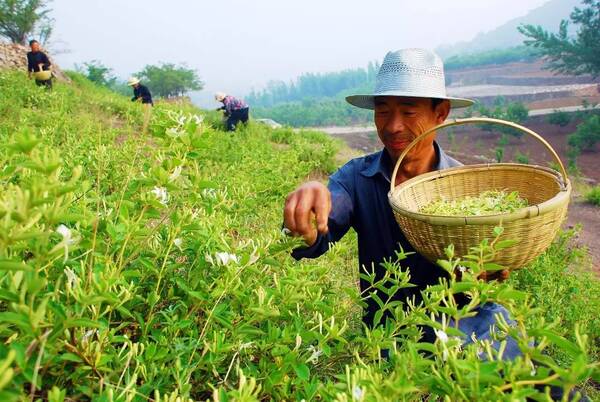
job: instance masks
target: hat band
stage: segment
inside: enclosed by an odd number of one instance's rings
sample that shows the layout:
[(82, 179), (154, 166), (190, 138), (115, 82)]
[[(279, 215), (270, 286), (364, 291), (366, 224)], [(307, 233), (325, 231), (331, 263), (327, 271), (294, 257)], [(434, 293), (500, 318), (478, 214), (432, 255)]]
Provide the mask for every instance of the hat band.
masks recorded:
[(443, 77), (434, 77), (427, 75), (418, 76), (414, 74), (409, 75), (394, 73), (389, 73), (385, 74), (381, 74), (377, 77), (375, 89), (375, 94), (381, 94), (389, 92), (395, 92), (419, 95), (421, 98), (423, 94), (428, 94), (428, 97), (434, 98), (439, 97), (446, 97), (445, 81)]

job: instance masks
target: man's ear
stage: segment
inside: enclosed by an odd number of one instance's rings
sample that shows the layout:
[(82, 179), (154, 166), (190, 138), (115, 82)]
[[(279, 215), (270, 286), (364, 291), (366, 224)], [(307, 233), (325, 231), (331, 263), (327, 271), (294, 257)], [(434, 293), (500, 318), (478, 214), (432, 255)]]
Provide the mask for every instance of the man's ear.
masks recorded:
[(437, 124), (440, 124), (444, 122), (447, 118), (450, 112), (450, 101), (448, 100), (443, 100), (441, 103), (436, 106), (435, 111), (436, 120)]

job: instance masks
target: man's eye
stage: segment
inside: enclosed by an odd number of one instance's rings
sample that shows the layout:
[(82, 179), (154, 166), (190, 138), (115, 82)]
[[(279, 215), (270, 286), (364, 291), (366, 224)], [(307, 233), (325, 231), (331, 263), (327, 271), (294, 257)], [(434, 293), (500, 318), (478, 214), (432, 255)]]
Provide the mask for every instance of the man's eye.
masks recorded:
[(411, 111), (404, 112), (404, 115), (407, 116), (415, 116), (416, 114), (416, 112), (412, 111)]

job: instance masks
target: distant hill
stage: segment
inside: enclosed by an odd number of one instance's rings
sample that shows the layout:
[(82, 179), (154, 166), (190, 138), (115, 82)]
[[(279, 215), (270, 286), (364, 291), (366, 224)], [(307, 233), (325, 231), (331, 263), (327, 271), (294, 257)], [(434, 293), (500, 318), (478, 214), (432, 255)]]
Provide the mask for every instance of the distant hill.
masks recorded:
[(481, 52), (496, 49), (502, 49), (517, 46), (523, 43), (524, 37), (518, 32), (517, 27), (522, 24), (527, 24), (540, 25), (546, 29), (553, 32), (557, 31), (561, 20), (568, 18), (574, 8), (581, 5), (581, 0), (551, 0), (541, 6), (532, 10), (524, 16), (515, 18), (496, 28), (487, 32), (479, 33), (472, 41), (460, 42), (455, 44), (443, 45), (439, 46), (436, 51), (441, 57), (445, 59), (458, 54), (463, 54)]

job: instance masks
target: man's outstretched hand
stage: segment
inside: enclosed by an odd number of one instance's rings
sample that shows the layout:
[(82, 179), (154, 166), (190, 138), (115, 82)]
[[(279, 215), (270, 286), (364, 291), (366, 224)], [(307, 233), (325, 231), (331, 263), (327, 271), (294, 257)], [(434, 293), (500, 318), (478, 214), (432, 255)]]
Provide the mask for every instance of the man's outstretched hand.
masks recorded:
[(302, 236), (308, 246), (312, 246), (315, 242), (319, 233), (324, 234), (328, 232), (328, 219), (331, 208), (331, 194), (327, 187), (321, 183), (316, 181), (312, 181), (304, 184), (288, 195), (285, 202), (284, 215), (284, 227), (288, 229), (293, 236)]

